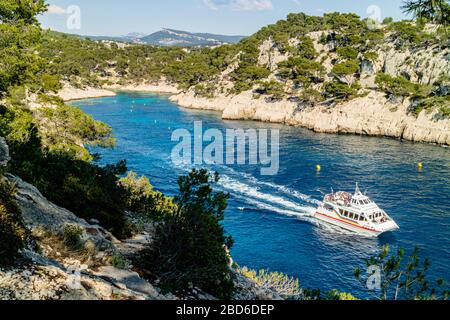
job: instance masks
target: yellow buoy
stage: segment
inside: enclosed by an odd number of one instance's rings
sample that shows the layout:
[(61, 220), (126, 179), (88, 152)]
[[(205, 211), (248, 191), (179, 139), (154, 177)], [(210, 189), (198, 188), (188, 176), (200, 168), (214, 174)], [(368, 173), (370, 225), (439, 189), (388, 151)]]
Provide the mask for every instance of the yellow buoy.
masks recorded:
[(424, 163), (420, 162), (418, 163), (418, 167), (420, 170), (423, 169), (423, 164)]
[(316, 166), (316, 171), (319, 172), (321, 171), (321, 166), (319, 165)]

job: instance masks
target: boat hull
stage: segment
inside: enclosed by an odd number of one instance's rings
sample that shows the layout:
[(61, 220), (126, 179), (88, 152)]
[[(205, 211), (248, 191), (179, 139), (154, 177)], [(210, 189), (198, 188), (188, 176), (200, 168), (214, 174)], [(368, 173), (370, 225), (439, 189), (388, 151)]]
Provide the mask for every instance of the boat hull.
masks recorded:
[(319, 209), (314, 216), (317, 220), (336, 226), (345, 230), (350, 231), (356, 233), (360, 235), (371, 237), (377, 237), (384, 233), (398, 229), (394, 226), (385, 228), (376, 229), (360, 225), (351, 221), (346, 221), (335, 215), (331, 214), (327, 212), (321, 212)]

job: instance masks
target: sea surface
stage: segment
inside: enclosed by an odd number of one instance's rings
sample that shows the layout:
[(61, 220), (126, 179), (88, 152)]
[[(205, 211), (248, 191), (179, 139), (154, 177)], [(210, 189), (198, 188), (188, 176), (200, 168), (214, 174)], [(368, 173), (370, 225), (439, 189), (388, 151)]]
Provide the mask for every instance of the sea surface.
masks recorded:
[[(235, 243), (232, 252), (235, 262), (242, 266), (259, 269), (263, 268), (297, 277), (303, 287), (316, 288), (325, 291), (335, 289), (351, 293), (362, 298), (371, 298), (373, 294), (353, 278), (354, 268), (365, 266), (364, 259), (376, 254), (383, 245), (389, 244), (393, 250), (404, 247), (409, 254), (416, 246), (420, 248), (422, 257), (429, 257), (432, 264), (429, 273), (430, 279), (444, 278), (450, 280), (450, 149), (439, 146), (406, 142), (388, 138), (314, 133), (305, 129), (273, 124), (239, 121), (223, 121), (219, 113), (183, 109), (168, 100), (168, 96), (142, 93), (120, 93), (114, 97), (74, 101), (72, 105), (78, 106), (93, 117), (111, 125), (118, 144), (114, 149), (92, 149), (102, 156), (100, 163), (106, 165), (126, 158), (129, 169), (148, 176), (155, 188), (169, 195), (175, 195), (177, 191), (177, 177), (189, 172), (190, 166), (172, 164), (171, 151), (177, 143), (170, 140), (175, 129), (186, 129), (193, 133), (195, 121), (202, 121), (204, 130), (214, 128), (225, 132), (226, 128), (259, 129), (278, 129), (280, 133), (280, 170), (276, 176), (260, 176), (260, 166), (248, 165), (220, 166), (202, 166), (220, 172), (222, 179), (219, 187), (231, 194), (224, 224), (227, 232), (233, 236)], [(366, 238), (318, 224), (311, 216), (324, 194), (332, 189), (353, 192), (356, 182), (375, 201), (393, 217), (401, 228), (398, 232), (383, 235), (379, 238)], [(419, 161), (424, 163), (422, 171), (417, 170)], [(315, 167), (320, 164), (322, 169), (318, 174)]]

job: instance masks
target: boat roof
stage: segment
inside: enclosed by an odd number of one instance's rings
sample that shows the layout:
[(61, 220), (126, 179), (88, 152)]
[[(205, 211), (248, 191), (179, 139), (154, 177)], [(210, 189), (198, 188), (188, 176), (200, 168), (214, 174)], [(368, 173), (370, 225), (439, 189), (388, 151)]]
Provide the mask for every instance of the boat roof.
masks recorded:
[(353, 207), (354, 209), (363, 210), (369, 213), (374, 210), (380, 210), (377, 204), (376, 204), (366, 195), (361, 192), (359, 188), (358, 183), (354, 194), (347, 192), (342, 191), (330, 194), (325, 197), (325, 201), (333, 202), (335, 203), (340, 200), (343, 201), (346, 207)]

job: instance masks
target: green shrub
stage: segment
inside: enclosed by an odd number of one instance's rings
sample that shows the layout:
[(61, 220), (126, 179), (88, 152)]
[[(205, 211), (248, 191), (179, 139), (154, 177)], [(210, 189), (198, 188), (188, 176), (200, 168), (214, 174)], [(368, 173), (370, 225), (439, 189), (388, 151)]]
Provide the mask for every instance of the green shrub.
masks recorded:
[(316, 50), (315, 49), (313, 40), (309, 37), (307, 36), (306, 36), (298, 38), (300, 42), (296, 48), (292, 48), (291, 50), (291, 54), (295, 56), (299, 56), (304, 58), (307, 59), (313, 60), (317, 58), (318, 54)]
[(349, 46), (343, 46), (345, 47), (341, 47), (337, 48), (337, 52), (340, 57), (347, 60), (353, 60), (357, 58), (359, 53), (359, 51)]
[(13, 198), (15, 191), (14, 187), (5, 182), (0, 181), (0, 266), (9, 266), (13, 264), (18, 257), (21, 250), (25, 248), (28, 232), (25, 227), (22, 219), (20, 210), (14, 201)]
[(67, 225), (64, 227), (63, 234), (63, 241), (67, 248), (74, 251), (79, 251), (83, 249), (83, 244), (82, 240), (83, 230), (80, 226), (72, 225)]
[(444, 96), (442, 97), (432, 97), (425, 99), (423, 99), (413, 106), (409, 111), (409, 112), (415, 116), (417, 116), (424, 110), (430, 112), (437, 109), (441, 116), (445, 118), (450, 118), (450, 100), (449, 96)]
[(332, 71), (335, 75), (346, 80), (347, 84), (351, 84), (351, 80), (356, 73), (360, 70), (360, 62), (357, 60), (348, 60), (341, 63), (335, 64), (332, 70)]
[(115, 253), (114, 253), (111, 259), (111, 263), (113, 267), (124, 270), (128, 267), (128, 263), (124, 256), (121, 254), (117, 252)]
[(284, 85), (282, 83), (272, 80), (270, 81), (261, 81), (258, 83), (259, 85), (255, 92), (259, 94), (268, 95), (272, 96), (272, 98), (276, 99), (280, 99), (284, 97), (285, 93), (284, 89)]
[(274, 272), (270, 272), (266, 270), (261, 270), (257, 271), (248, 269), (246, 266), (242, 268), (238, 268), (237, 272), (252, 280), (259, 286), (265, 289), (271, 290), (275, 292), (285, 299), (300, 299), (303, 295), (303, 291), (300, 286), (298, 279), (289, 276), (282, 273)]
[(270, 75), (270, 71), (267, 68), (249, 64), (245, 63), (241, 63), (241, 64), (230, 76), (235, 82), (234, 88), (236, 93), (240, 93), (244, 91), (252, 89), (252, 88), (257, 82), (259, 80), (266, 78)]
[(300, 99), (305, 103), (311, 106), (313, 106), (323, 101), (323, 95), (318, 91), (314, 89), (310, 88), (303, 90), (300, 95)]
[(426, 41), (435, 40), (433, 37), (427, 34), (423, 30), (423, 25), (417, 24), (413, 22), (407, 21), (401, 21), (399, 22), (394, 22), (389, 25), (389, 29), (393, 34), (395, 38), (402, 46), (410, 44), (417, 45), (423, 44)]
[[(51, 111), (41, 110), (42, 114), (39, 131), (30, 113), (22, 110), (9, 108), (0, 109), (0, 135), (5, 137), (10, 148), (11, 162), (11, 172), (37, 187), (50, 201), (73, 212), (80, 217), (87, 220), (95, 218), (118, 238), (123, 238), (132, 234), (124, 216), (126, 192), (118, 184), (118, 177), (126, 173), (126, 163), (122, 162), (104, 167), (100, 167), (83, 159), (78, 155), (87, 155), (88, 160), (92, 158), (85, 148), (76, 145), (76, 141), (87, 144), (102, 140), (104, 136), (101, 122), (97, 123), (78, 109), (65, 108)], [(47, 147), (42, 145), (41, 132), (45, 133)], [(67, 126), (57, 129), (56, 123), (63, 123)], [(80, 150), (79, 154), (72, 151)]]
[(323, 77), (325, 69), (321, 63), (307, 59), (303, 57), (299, 56), (300, 57), (291, 57), (286, 61), (282, 62), (278, 64), (279, 69), (278, 74), (281, 78), (293, 80), (296, 84), (300, 84), (305, 87), (309, 87), (313, 83), (318, 83), (323, 81)]
[(378, 73), (376, 77), (376, 83), (380, 89), (392, 95), (406, 97), (412, 95), (415, 91), (415, 85), (408, 80), (402, 77), (393, 77), (387, 74), (383, 73)]
[(425, 98), (431, 95), (433, 91), (433, 86), (416, 84), (408, 80), (403, 77), (393, 77), (387, 74), (383, 73), (378, 73), (376, 77), (376, 83), (379, 88), (384, 91), (395, 96), (406, 97), (411, 96), (417, 98)]
[[(389, 245), (385, 245), (378, 254), (373, 256), (366, 260), (367, 267), (376, 266), (380, 267), (381, 277), (380, 290), (373, 294), (377, 294), (376, 298), (380, 300), (397, 300), (401, 299), (412, 300), (447, 300), (450, 292), (443, 279), (436, 280), (436, 286), (429, 282), (427, 276), (430, 266), (430, 262), (427, 258), (422, 260), (420, 257), (420, 252), (419, 248), (415, 248), (405, 262), (405, 249), (399, 249), (396, 253), (392, 254)], [(362, 279), (360, 269), (354, 269), (354, 276), (365, 286), (367, 282)]]
[(334, 99), (339, 101), (339, 100), (343, 101), (351, 99), (357, 96), (358, 92), (361, 88), (358, 82), (356, 82), (351, 85), (336, 81), (331, 81), (333, 82), (328, 82), (324, 84), (324, 96), (329, 99)]
[(373, 51), (368, 51), (363, 54), (364, 59), (370, 61), (374, 62), (375, 61), (379, 58), (379, 57), (378, 53), (377, 53)]
[(385, 17), (387, 18), (383, 19), (382, 23), (385, 25), (388, 25), (394, 22), (394, 19), (391, 17)]
[(227, 299), (231, 297), (233, 290), (233, 283), (230, 269), (228, 268), (229, 258), (225, 245), (230, 248), (232, 244), (232, 239), (224, 235), (224, 230), (221, 224), (227, 204), (228, 195), (221, 192), (214, 192), (212, 186), (219, 181), (218, 173), (213, 177), (205, 170), (193, 170), (188, 176), (180, 177), (178, 182), (180, 191), (175, 198), (176, 207), (173, 213), (165, 218), (162, 224), (158, 226), (153, 243), (144, 250), (135, 265), (139, 265), (143, 272), (155, 280), (159, 280), (162, 290), (171, 292), (188, 290), (197, 287), (222, 299)]
[(152, 221), (160, 221), (174, 210), (174, 206), (173, 199), (166, 197), (161, 193), (154, 190), (148, 178), (144, 176), (140, 177), (134, 172), (129, 172), (127, 176), (119, 180), (121, 186), (127, 194), (126, 199), (126, 205), (128, 210), (142, 215)]

